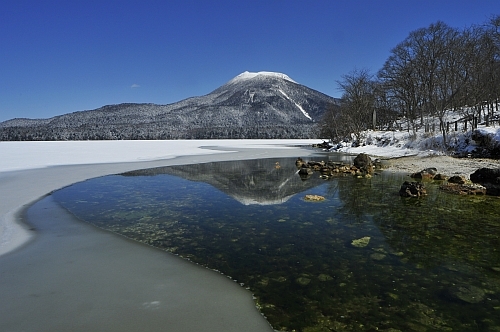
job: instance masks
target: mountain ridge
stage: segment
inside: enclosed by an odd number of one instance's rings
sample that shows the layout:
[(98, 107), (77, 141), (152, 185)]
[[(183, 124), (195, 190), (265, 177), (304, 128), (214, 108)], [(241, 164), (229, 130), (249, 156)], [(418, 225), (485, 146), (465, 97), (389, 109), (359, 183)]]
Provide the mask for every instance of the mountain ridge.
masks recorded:
[(0, 123), (0, 140), (44, 140), (117, 139), (196, 139), (219, 138), (315, 138), (316, 125), (329, 105), (338, 105), (337, 99), (297, 83), (285, 74), (272, 72), (244, 72), (206, 95), (191, 97), (174, 103), (163, 105), (148, 103), (126, 103), (103, 106), (93, 110), (79, 111), (44, 119), (13, 119)]

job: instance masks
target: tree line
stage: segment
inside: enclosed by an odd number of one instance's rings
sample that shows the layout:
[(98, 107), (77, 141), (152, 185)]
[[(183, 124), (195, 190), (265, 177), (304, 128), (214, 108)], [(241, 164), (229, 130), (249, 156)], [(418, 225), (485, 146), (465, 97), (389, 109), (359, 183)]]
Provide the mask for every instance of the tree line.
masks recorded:
[(143, 140), (196, 139), (287, 139), (300, 138), (309, 139), (317, 137), (316, 124), (279, 125), (202, 127), (166, 125), (154, 123), (139, 124), (113, 125), (99, 126), (86, 124), (73, 128), (67, 128), (43, 126), (25, 127), (17, 126), (0, 128), (0, 141), (49, 141), (72, 140)]
[[(363, 131), (370, 129), (392, 130), (403, 129), (414, 133), (430, 123), (437, 124), (446, 147), (450, 127), (446, 119), (450, 111), (460, 111), (466, 121), (471, 121), (471, 128), (478, 119), (492, 119), (497, 111), (500, 93), (500, 15), (496, 15), (483, 24), (461, 29), (453, 28), (440, 21), (410, 33), (407, 38), (393, 48), (383, 66), (375, 75), (364, 69), (355, 70), (345, 75), (337, 82), (342, 93), (340, 108), (331, 107), (326, 110), (319, 129), (321, 136), (336, 141), (341, 141), (352, 137), (359, 142)], [(404, 128), (396, 128), (402, 124), (403, 119)]]

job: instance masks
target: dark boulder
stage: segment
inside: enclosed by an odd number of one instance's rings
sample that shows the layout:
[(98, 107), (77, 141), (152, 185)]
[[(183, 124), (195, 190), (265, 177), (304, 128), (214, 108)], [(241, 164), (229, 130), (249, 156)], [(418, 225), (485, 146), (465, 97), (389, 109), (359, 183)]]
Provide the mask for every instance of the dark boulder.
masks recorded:
[(466, 183), (467, 182), (465, 178), (466, 177), (456, 175), (454, 176), (453, 176), (448, 179), (448, 183), (458, 184), (462, 185)]
[(308, 164), (303, 164), (300, 168), (298, 172), (299, 175), (302, 181), (304, 181), (308, 179), (313, 173), (313, 170), (306, 165)]
[(472, 154), (475, 157), (480, 157), (495, 158), (495, 159), (500, 157), (500, 145), (496, 139), (494, 138), (494, 134), (481, 131), (482, 130), (474, 130), (470, 138), (476, 143), (476, 147)]
[(470, 176), (471, 181), (475, 183), (483, 183), (500, 184), (500, 168), (496, 169), (484, 168), (482, 168), (477, 170), (472, 174)]
[(444, 181), (448, 179), (449, 177), (443, 174), (439, 173), (434, 176), (433, 180), (440, 181)]
[(313, 170), (305, 165), (303, 165), (300, 169), (298, 173), (300, 174), (298, 175), (309, 175), (313, 174)]
[(399, 194), (401, 197), (421, 197), (426, 195), (426, 190), (423, 184), (419, 182), (413, 182), (405, 181), (402, 185), (400, 189)]
[(328, 149), (332, 148), (332, 145), (328, 142), (323, 141), (322, 143), (314, 144), (311, 146), (314, 148), (319, 148)]
[(486, 191), (487, 195), (500, 196), (500, 168), (496, 169), (482, 168), (477, 170), (472, 174), (470, 175), (470, 179), (472, 182), (480, 184), (486, 187)]
[(363, 173), (373, 173), (373, 164), (371, 159), (367, 154), (361, 153), (353, 160), (353, 166), (355, 167)]

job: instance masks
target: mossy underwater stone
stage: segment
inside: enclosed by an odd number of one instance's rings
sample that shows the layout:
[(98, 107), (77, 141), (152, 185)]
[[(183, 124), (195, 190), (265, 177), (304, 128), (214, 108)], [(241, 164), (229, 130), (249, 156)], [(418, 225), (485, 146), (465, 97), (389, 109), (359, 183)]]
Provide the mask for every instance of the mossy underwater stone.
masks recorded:
[(375, 260), (381, 260), (385, 258), (386, 256), (385, 254), (379, 253), (374, 253), (370, 255), (371, 258)]
[(315, 195), (309, 194), (304, 197), (305, 201), (317, 202), (324, 201), (325, 199), (325, 197), (319, 195)]
[(405, 181), (402, 185), (400, 189), (399, 194), (401, 197), (421, 197), (427, 195), (426, 190), (423, 184), (419, 182), (413, 182)]
[(296, 279), (296, 282), (301, 285), (303, 286), (307, 286), (311, 281), (311, 279), (309, 278), (304, 277), (300, 277)]
[(485, 291), (480, 288), (475, 286), (469, 285), (457, 285), (449, 288), (449, 293), (452, 298), (460, 300), (464, 302), (473, 304), (481, 302), (485, 299)]
[(351, 245), (358, 248), (366, 247), (368, 245), (371, 238), (371, 237), (366, 236), (359, 239), (352, 240)]
[(447, 183), (440, 186), (439, 185), (439, 189), (452, 194), (463, 195), (486, 195), (487, 191), (487, 189), (481, 185), (472, 183), (472, 184)]
[(400, 297), (396, 294), (388, 292), (389, 293), (386, 293), (389, 297), (395, 300), (398, 300), (399, 298)]
[(333, 280), (333, 277), (329, 276), (331, 275), (324, 274), (320, 274), (318, 277), (319, 280), (322, 281), (328, 281)]

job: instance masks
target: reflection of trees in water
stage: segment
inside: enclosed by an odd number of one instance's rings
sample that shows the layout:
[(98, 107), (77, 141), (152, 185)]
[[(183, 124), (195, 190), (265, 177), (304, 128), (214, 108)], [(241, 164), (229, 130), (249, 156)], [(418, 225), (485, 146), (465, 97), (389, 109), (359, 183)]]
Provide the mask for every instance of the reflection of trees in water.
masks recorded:
[(500, 229), (500, 216), (488, 203), (489, 199), (474, 202), (475, 198), (467, 197), (455, 197), (441, 192), (436, 199), (423, 202), (423, 206), (407, 206), (405, 211), (390, 210), (380, 216), (376, 221), (387, 240), (395, 249), (407, 252), (412, 259), (425, 266), (436, 266), (450, 260), (466, 262), (473, 264), (500, 264), (500, 253), (495, 249), (500, 247), (498, 236)]
[(335, 179), (329, 183), (328, 190), (329, 195), (336, 195), (342, 203), (342, 207), (339, 210), (346, 215), (349, 215), (353, 222), (361, 222), (365, 221), (365, 217), (374, 213), (381, 207), (395, 199), (399, 199), (398, 192), (401, 179), (397, 177), (382, 174), (376, 175), (371, 179), (361, 178), (352, 178), (351, 176)]
[(422, 199), (399, 199), (388, 209), (380, 211), (376, 216), (375, 221), (388, 242), (397, 250), (404, 251), (413, 260), (419, 264), (430, 267), (438, 266), (445, 261), (457, 261), (466, 262), (476, 265), (500, 264), (500, 252), (495, 249), (500, 247), (500, 241), (498, 235), (500, 231), (500, 214), (498, 210), (498, 201), (489, 197), (461, 196), (453, 195), (439, 191), (435, 184), (428, 184), (427, 189), (428, 195)]
[(488, 197), (462, 197), (440, 192), (435, 183), (426, 183), (428, 196), (418, 199), (399, 197), (398, 192), (401, 184), (406, 177), (388, 174), (382, 174), (369, 179), (338, 178), (329, 182), (327, 192), (330, 197), (337, 197), (342, 202), (338, 210), (343, 215), (345, 222), (362, 223), (372, 219), (394, 251), (404, 253), (406, 258), (422, 266), (433, 267), (441, 265), (443, 261), (459, 261), (477, 264), (482, 260), (484, 265), (492, 264), (500, 265), (500, 252), (494, 248), (500, 248), (500, 214), (498, 210), (498, 201)]

